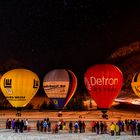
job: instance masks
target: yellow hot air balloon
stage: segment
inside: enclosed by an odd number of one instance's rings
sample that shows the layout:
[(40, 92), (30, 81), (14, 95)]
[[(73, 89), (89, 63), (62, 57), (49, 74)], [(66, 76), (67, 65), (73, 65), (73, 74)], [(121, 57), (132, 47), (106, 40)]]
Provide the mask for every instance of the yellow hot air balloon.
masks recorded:
[(135, 94), (139, 97), (140, 97), (140, 73), (138, 71), (133, 77), (131, 84), (131, 86)]
[(37, 75), (31, 71), (26, 69), (13, 69), (15, 70), (11, 70), (5, 73), (1, 78), (0, 85), (1, 83), (1, 89), (3, 93), (6, 98), (10, 103), (13, 107), (18, 108), (25, 107), (30, 101), (36, 93), (38, 90), (40, 85), (40, 81)]

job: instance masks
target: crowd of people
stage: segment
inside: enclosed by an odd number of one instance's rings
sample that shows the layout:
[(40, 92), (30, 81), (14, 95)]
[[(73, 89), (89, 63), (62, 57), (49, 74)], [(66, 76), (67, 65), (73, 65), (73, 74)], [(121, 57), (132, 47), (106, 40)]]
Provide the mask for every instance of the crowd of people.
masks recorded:
[[(121, 135), (121, 132), (131, 132), (133, 136), (134, 135), (140, 135), (140, 122), (137, 120), (131, 120), (127, 119), (124, 121), (118, 120), (118, 122), (111, 122), (109, 125), (105, 122), (107, 121), (92, 121), (91, 124), (91, 132), (98, 134), (107, 134), (107, 133), (111, 135), (112, 136), (117, 135)], [(68, 130), (70, 134), (71, 133), (85, 133), (86, 131), (86, 125), (85, 121), (81, 121), (81, 120), (73, 122), (71, 120), (66, 126), (66, 122), (62, 119), (57, 122), (56, 123), (51, 129), (51, 127), (49, 119), (44, 119), (44, 121), (40, 121), (43, 123), (39, 123), (39, 121), (37, 121), (36, 127), (37, 125), (37, 130), (42, 132), (44, 131), (45, 133), (47, 129), (48, 131), (49, 132), (58, 133), (60, 129), (61, 130)], [(43, 124), (45, 123), (46, 125)]]
[(131, 131), (131, 134), (134, 135), (140, 135), (140, 121), (133, 119), (135, 120), (129, 119), (127, 119), (124, 121), (119, 120), (116, 124), (113, 122), (110, 124), (110, 131), (112, 136), (114, 136), (116, 134), (117, 135), (121, 135), (121, 132), (127, 131), (125, 132), (130, 131)]
[(46, 120), (46, 117), (45, 119), (40, 121), (41, 120), (37, 120), (36, 126), (37, 130), (37, 131), (44, 132), (51, 132), (51, 123), (48, 117)]
[[(97, 134), (109, 134), (112, 136), (117, 135), (121, 135), (122, 132), (131, 132), (132, 135), (140, 135), (140, 121), (134, 119), (134, 120), (127, 119), (123, 121), (119, 120), (116, 122), (111, 122), (110, 124), (105, 121), (92, 121), (91, 123), (91, 127), (90, 131)], [(36, 130), (40, 132), (44, 132), (57, 133), (60, 131), (65, 130), (69, 132), (70, 133), (85, 133), (86, 131), (86, 122), (82, 120), (74, 121), (76, 122), (70, 121), (66, 123), (67, 122), (62, 119), (52, 124), (49, 118), (45, 118), (42, 120), (37, 120), (36, 125)], [(6, 129), (13, 129), (16, 133), (19, 132), (24, 133), (22, 132), (30, 129), (28, 119), (21, 120), (17, 119), (7, 119), (6, 122)], [(88, 132), (89, 130), (89, 125), (88, 127)]]
[[(50, 123), (49, 118), (46, 119), (45, 117), (45, 119), (40, 121), (38, 120), (37, 119), (36, 125), (37, 131), (44, 132), (51, 132), (52, 130), (52, 133), (57, 133), (61, 130), (65, 130), (69, 129), (69, 133), (75, 132), (73, 133), (78, 133), (78, 129), (80, 133), (81, 133), (85, 132), (85, 128), (86, 128), (85, 122), (80, 120), (73, 123), (71, 120), (68, 125), (69, 126), (67, 126), (65, 121), (62, 119), (61, 119), (57, 122), (51, 127), (51, 121)], [(70, 128), (67, 128), (68, 127)]]
[(6, 129), (11, 129), (15, 130), (16, 133), (19, 132), (23, 133), (23, 130), (27, 130), (28, 126), (28, 120), (27, 119), (23, 120), (24, 119), (20, 120), (19, 119), (15, 120), (17, 119), (12, 119), (12, 120), (8, 118), (6, 121)]

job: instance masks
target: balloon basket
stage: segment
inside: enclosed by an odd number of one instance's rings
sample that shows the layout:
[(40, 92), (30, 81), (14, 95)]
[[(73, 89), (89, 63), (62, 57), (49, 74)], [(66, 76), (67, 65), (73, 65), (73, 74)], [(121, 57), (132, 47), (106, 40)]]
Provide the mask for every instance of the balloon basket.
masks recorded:
[(62, 117), (63, 115), (61, 111), (58, 112), (58, 117)]
[(108, 108), (98, 108), (102, 113), (102, 118), (104, 119), (108, 119), (108, 117), (107, 112)]
[(21, 112), (22, 108), (21, 107), (17, 107), (16, 109), (17, 111), (16, 116), (20, 117), (21, 116)]
[(102, 118), (104, 119), (108, 119), (108, 115), (106, 114), (102, 114)]
[(21, 116), (21, 112), (17, 111), (16, 116), (20, 117)]

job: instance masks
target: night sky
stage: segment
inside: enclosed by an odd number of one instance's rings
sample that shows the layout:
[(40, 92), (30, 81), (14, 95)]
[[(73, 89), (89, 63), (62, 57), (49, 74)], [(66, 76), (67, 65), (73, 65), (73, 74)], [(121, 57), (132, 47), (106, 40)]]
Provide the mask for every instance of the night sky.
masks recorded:
[(104, 63), (107, 58), (118, 48), (140, 40), (140, 1), (112, 0), (1, 0), (0, 4), (0, 60), (1, 64), (12, 58), (22, 63), (27, 68), (37, 73), (41, 78), (49, 71), (56, 68), (63, 68), (70, 69), (78, 76), (80, 80), (83, 80), (83, 75), (88, 67), (98, 63)]

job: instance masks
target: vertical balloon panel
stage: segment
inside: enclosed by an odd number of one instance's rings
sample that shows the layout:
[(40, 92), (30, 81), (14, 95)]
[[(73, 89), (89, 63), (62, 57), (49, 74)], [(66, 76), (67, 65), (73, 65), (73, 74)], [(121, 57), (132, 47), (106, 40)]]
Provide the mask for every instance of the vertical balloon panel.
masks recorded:
[(69, 88), (69, 94), (68, 94), (63, 108), (65, 108), (68, 103), (73, 96), (76, 90), (77, 86), (77, 79), (75, 75), (72, 71), (68, 70), (68, 72), (71, 74), (69, 74), (71, 78), (71, 83), (70, 81), (71, 84)]
[(2, 76), (1, 81), (1, 89), (3, 93), (6, 98), (10, 103), (13, 107), (25, 107), (30, 101), (34, 96), (38, 90), (40, 85), (40, 81), (37, 75), (31, 71), (30, 70), (22, 69), (15, 69), (7, 72)]

